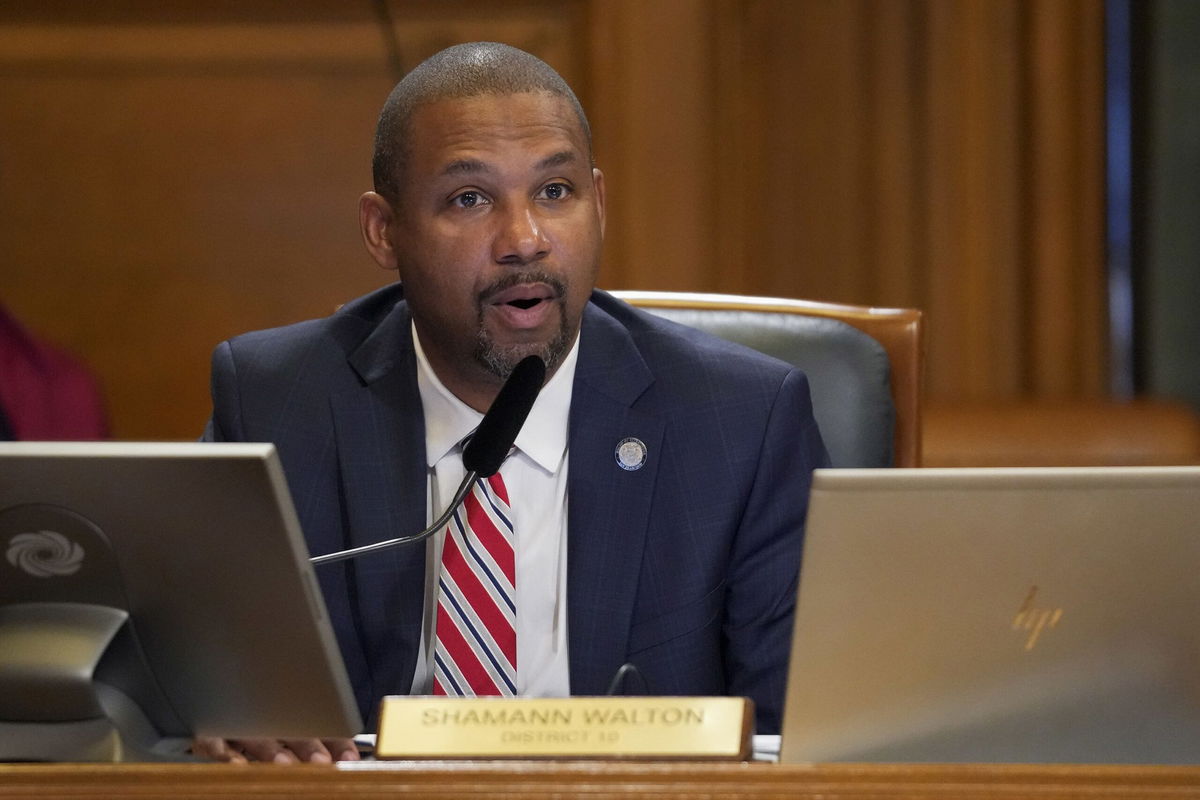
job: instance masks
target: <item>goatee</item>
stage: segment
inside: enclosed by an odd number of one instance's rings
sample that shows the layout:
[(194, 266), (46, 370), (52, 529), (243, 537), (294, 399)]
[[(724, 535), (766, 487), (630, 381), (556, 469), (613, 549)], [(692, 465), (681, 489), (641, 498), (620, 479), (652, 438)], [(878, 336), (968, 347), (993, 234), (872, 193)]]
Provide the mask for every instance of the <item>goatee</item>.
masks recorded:
[(512, 273), (479, 293), (477, 300), (478, 306), (477, 333), (474, 359), (487, 371), (501, 380), (506, 380), (519, 362), (529, 355), (538, 355), (545, 363), (548, 374), (554, 371), (570, 350), (574, 340), (574, 332), (570, 330), (565, 312), (560, 305), (559, 326), (553, 338), (546, 342), (501, 346), (493, 340), (483, 323), (485, 299), (516, 285), (528, 283), (540, 283), (550, 286), (554, 291), (554, 299), (561, 304), (566, 293), (566, 287), (561, 279), (544, 272)]

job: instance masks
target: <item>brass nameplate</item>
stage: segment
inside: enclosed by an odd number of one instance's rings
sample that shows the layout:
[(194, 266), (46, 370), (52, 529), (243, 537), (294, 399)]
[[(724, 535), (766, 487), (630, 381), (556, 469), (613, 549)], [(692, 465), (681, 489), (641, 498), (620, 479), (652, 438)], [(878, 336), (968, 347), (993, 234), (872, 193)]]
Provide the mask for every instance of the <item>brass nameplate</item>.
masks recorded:
[(384, 759), (453, 758), (531, 758), (750, 759), (753, 703), (745, 698), (707, 697), (462, 698), (390, 696), (382, 700), (375, 756)]

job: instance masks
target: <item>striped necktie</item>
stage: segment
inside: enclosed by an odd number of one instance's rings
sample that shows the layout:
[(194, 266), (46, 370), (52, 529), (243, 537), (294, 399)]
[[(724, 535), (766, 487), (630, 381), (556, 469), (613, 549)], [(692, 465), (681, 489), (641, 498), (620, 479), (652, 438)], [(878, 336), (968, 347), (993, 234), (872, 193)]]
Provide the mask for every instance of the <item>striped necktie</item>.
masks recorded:
[(515, 539), (507, 491), (498, 472), (486, 479), (478, 478), (448, 526), (443, 548), (438, 597), (433, 694), (454, 696), (489, 695), (512, 696), (516, 694), (515, 573)]

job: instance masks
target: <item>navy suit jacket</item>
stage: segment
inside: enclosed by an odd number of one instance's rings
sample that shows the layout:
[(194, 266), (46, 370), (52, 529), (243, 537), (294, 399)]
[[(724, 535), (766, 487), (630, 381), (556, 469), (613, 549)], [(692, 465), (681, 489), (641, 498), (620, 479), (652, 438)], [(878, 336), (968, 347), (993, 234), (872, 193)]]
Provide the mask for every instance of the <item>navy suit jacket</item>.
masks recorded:
[[(569, 421), (568, 546), (568, 638), (571, 693), (601, 695), (622, 663), (633, 662), (645, 680), (638, 693), (673, 695), (745, 694), (756, 702), (758, 732), (779, 731), (811, 469), (827, 463), (804, 375), (788, 364), (652, 316), (596, 290), (585, 311)], [(275, 442), (310, 550), (315, 555), (418, 532), (426, 525), (427, 474), (423, 420), (408, 310), (398, 283), (349, 303), (329, 318), (244, 335), (221, 344), (213, 354), (213, 414), (205, 439)], [(379, 697), (410, 691), (421, 632), (426, 562), (423, 543), (317, 568), (324, 596), (364, 718), (372, 720)], [(640, 470), (625, 470), (615, 458), (616, 446), (629, 436), (642, 440), (649, 455)]]

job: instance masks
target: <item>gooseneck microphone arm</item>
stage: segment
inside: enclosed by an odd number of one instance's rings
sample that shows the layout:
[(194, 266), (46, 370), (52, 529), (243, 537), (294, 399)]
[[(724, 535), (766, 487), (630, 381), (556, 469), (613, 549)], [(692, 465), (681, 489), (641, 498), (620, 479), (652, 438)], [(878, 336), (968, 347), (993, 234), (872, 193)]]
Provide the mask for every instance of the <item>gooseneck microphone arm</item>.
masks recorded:
[(310, 558), (311, 564), (318, 565), (336, 562), (356, 557), (364, 554), (422, 541), (442, 529), (449, 521), (471, 488), (478, 475), (473, 471), (467, 473), (457, 490), (453, 499), (444, 513), (428, 527), (419, 533), (407, 536), (395, 538)]
[(419, 542), (443, 529), (465, 498), (477, 478), (490, 476), (497, 472), (510, 450), (541, 388), (545, 375), (545, 363), (537, 356), (528, 356), (516, 365), (509, 377), (464, 448), (462, 459), (467, 472), (445, 512), (428, 527), (419, 533), (310, 558), (312, 564), (317, 565), (336, 562), (377, 551)]

